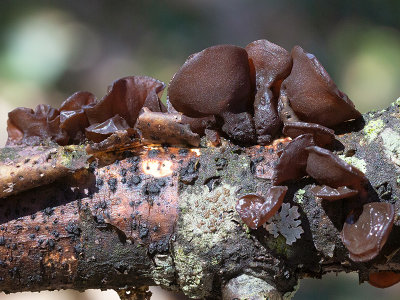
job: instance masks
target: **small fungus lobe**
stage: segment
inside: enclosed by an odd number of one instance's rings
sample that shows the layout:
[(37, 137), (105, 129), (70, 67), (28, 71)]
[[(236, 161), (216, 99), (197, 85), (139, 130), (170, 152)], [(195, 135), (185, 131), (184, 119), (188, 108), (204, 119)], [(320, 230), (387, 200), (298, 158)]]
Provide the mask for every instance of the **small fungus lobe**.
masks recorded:
[(299, 122), (290, 122), (286, 123), (283, 129), (283, 134), (292, 138), (295, 138), (300, 135), (308, 133), (313, 135), (314, 141), (317, 146), (323, 147), (327, 146), (331, 144), (335, 138), (335, 135), (333, 130), (321, 125), (313, 123)]
[(368, 261), (376, 257), (384, 246), (393, 226), (394, 218), (394, 208), (391, 203), (374, 202), (363, 205), (362, 212), (356, 220), (357, 215), (353, 212), (348, 215), (341, 234), (342, 241), (343, 243), (349, 251), (349, 258), (356, 262), (363, 262)]
[(317, 146), (307, 147), (309, 153), (306, 170), (307, 174), (314, 178), (321, 184), (336, 188), (347, 186), (351, 189), (358, 191), (363, 199), (366, 197), (366, 184), (368, 181), (363, 172), (353, 166), (348, 164), (330, 151)]
[(392, 286), (397, 283), (400, 282), (400, 273), (396, 273), (392, 271), (380, 271), (378, 272), (371, 272), (369, 275), (369, 281), (368, 279), (369, 284), (375, 287), (380, 288), (386, 288)]
[(347, 198), (353, 197), (357, 195), (358, 191), (357, 190), (353, 190), (345, 186), (334, 188), (324, 185), (322, 186), (316, 186), (311, 189), (312, 193), (313, 192), (314, 196), (330, 201), (334, 201)]
[(306, 171), (307, 159), (309, 154), (306, 148), (314, 145), (313, 135), (309, 134), (304, 134), (297, 137), (288, 144), (283, 150), (280, 156), (277, 164), (274, 169), (273, 182), (274, 185), (278, 185), (286, 181), (300, 179), (306, 175), (307, 175)]
[(274, 186), (269, 189), (265, 197), (260, 196), (255, 194), (248, 194), (238, 199), (236, 209), (239, 215), (245, 224), (252, 229), (256, 229), (265, 223), (269, 219), (278, 211), (282, 204), (285, 195), (287, 191), (287, 187), (283, 186)]

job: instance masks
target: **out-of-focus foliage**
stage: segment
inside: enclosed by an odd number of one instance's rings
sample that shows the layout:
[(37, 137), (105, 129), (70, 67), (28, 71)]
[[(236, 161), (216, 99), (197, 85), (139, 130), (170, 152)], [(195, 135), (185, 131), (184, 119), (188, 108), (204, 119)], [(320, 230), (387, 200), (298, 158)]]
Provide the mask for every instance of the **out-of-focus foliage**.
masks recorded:
[[(396, 0), (338, 0), (334, 1), (300, 0), (296, 1), (282, 0), (175, 0), (165, 1), (147, 0), (97, 1), (45, 0), (28, 1), (16, 0), (1, 0), (0, 5), (0, 125), (0, 142), (3, 146), (6, 139), (6, 126), (7, 112), (17, 106), (33, 107), (40, 103), (49, 103), (57, 106), (68, 96), (78, 90), (89, 90), (101, 98), (112, 80), (128, 75), (149, 75), (168, 83), (171, 77), (190, 54), (212, 45), (228, 43), (243, 46), (256, 39), (267, 39), (290, 50), (296, 43), (317, 56), (337, 83), (350, 97), (361, 111), (365, 112), (371, 109), (381, 109), (400, 96), (400, 1)], [(329, 299), (346, 299), (337, 292), (345, 288), (347, 298), (356, 299), (357, 295), (370, 300), (373, 294), (362, 294), (365, 284), (358, 290), (353, 279), (346, 288), (347, 281), (343, 281), (341, 287), (328, 287), (313, 299), (326, 298), (325, 294), (337, 293)], [(305, 287), (294, 299), (311, 299)], [(375, 289), (382, 299), (390, 299), (387, 293)]]

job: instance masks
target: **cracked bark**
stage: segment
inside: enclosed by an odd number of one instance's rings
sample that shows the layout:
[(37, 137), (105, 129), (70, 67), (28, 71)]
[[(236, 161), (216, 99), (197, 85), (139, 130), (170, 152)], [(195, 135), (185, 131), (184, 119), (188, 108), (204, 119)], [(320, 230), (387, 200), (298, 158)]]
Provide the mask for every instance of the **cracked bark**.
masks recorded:
[(303, 234), (294, 244), (288, 246), (282, 236), (275, 238), (264, 229), (250, 230), (242, 223), (234, 208), (239, 194), (250, 192), (265, 193), (271, 185), (272, 169), (277, 158), (277, 152), (289, 139), (276, 140), (271, 146), (238, 147), (224, 140), (222, 146), (191, 149), (167, 147), (136, 147), (122, 151), (99, 152), (88, 158), (83, 147), (69, 147), (47, 146), (32, 148), (2, 148), (0, 154), (0, 184), (3, 197), (0, 201), (0, 290), (7, 292), (35, 291), (67, 288), (81, 290), (92, 288), (102, 289), (158, 285), (171, 290), (179, 290), (193, 298), (224, 299), (268, 296), (273, 299), (290, 298), (300, 278), (307, 277), (318, 278), (328, 272), (343, 272), (358, 271), (361, 281), (366, 281), (370, 271), (387, 270), (400, 271), (400, 223), (398, 218), (400, 190), (400, 100), (384, 111), (366, 114), (361, 121), (348, 123), (339, 128), (334, 150), (340, 157), (364, 170), (370, 182), (369, 198), (394, 204), (396, 212), (395, 226), (386, 244), (377, 258), (365, 263), (352, 263), (340, 239), (340, 233), (348, 207), (346, 200), (330, 203), (315, 198), (309, 191), (314, 182), (309, 177), (288, 185), (289, 189), (284, 201), (298, 207)]

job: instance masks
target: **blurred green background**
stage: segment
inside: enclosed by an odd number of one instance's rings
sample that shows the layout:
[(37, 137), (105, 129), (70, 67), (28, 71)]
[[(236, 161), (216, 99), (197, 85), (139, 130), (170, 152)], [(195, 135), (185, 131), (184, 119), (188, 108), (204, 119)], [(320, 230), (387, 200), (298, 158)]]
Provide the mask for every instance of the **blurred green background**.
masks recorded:
[[(0, 125), (0, 143), (5, 144), (7, 112), (18, 106), (34, 107), (40, 103), (49, 103), (57, 107), (67, 96), (78, 90), (87, 90), (96, 94), (99, 99), (104, 95), (109, 84), (116, 79), (128, 75), (149, 75), (168, 83), (171, 77), (190, 54), (212, 45), (228, 43), (243, 46), (254, 40), (267, 39), (290, 50), (296, 43), (316, 55), (342, 90), (348, 94), (360, 111), (365, 112), (374, 109), (381, 109), (400, 96), (400, 0), (381, 1), (377, 0), (330, 1), (304, 0), (293, 1), (283, 0), (229, 0), (115, 1), (95, 0), (77, 1), (66, 0), (52, 1), (34, 1), (0, 0)], [(375, 289), (366, 284), (358, 286), (357, 275), (328, 276), (322, 281), (306, 279), (301, 282), (301, 287), (294, 299), (400, 299), (400, 288), (396, 287), (384, 290)], [(73, 299), (91, 297), (86, 295), (70, 294)], [(165, 294), (158, 299), (169, 299)]]

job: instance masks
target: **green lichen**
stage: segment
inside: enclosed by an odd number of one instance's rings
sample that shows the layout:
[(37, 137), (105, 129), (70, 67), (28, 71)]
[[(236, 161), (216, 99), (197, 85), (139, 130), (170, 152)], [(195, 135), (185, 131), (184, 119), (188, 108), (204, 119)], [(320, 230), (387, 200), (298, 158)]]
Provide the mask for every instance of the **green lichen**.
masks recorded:
[(280, 235), (276, 238), (272, 238), (268, 239), (267, 244), (269, 248), (273, 250), (280, 255), (286, 257), (286, 258), (290, 257), (293, 253), (293, 251), (289, 248), (291, 247), (286, 244), (286, 238), (281, 235)]
[(307, 192), (303, 189), (299, 189), (295, 194), (295, 198), (296, 200), (294, 201), (300, 204), (302, 204), (304, 200), (305, 192)]
[[(226, 242), (229, 237), (233, 235), (236, 229), (236, 223), (231, 221), (234, 219), (238, 221), (235, 209), (236, 197), (234, 187), (225, 183), (220, 183), (222, 184), (210, 192), (207, 186), (195, 186), (183, 191), (180, 197), (181, 210), (178, 232), (179, 237), (185, 240), (180, 243), (176, 242), (173, 248), (173, 256), (178, 277), (178, 283), (185, 294), (190, 297), (197, 298), (204, 298), (211, 292), (213, 279), (213, 273), (208, 269), (204, 269), (210, 262), (203, 255)], [(215, 266), (221, 263), (221, 258), (217, 256), (213, 256), (211, 264)], [(188, 250), (188, 245), (192, 246)]]
[(367, 164), (364, 159), (360, 159), (354, 156), (348, 157), (347, 157), (344, 155), (339, 155), (339, 157), (349, 164), (355, 167), (364, 173), (366, 173), (367, 169)]
[(393, 106), (397, 106), (400, 107), (400, 96), (398, 99), (394, 101), (391, 105)]
[(156, 284), (167, 289), (171, 290), (175, 290), (178, 288), (174, 284), (175, 274), (174, 261), (170, 255), (162, 254), (155, 255), (153, 260), (154, 262), (154, 266), (151, 272), (152, 277)]
[(67, 168), (73, 170), (79, 169), (83, 167), (88, 167), (88, 163), (87, 161), (90, 156), (86, 153), (85, 149), (85, 145), (69, 145), (71, 146), (67, 146), (60, 148), (60, 152), (56, 154), (60, 156), (60, 163)]
[(384, 124), (383, 120), (379, 119), (375, 119), (377, 120), (371, 120), (364, 128), (364, 132), (366, 139), (370, 142), (372, 142), (384, 128)]

